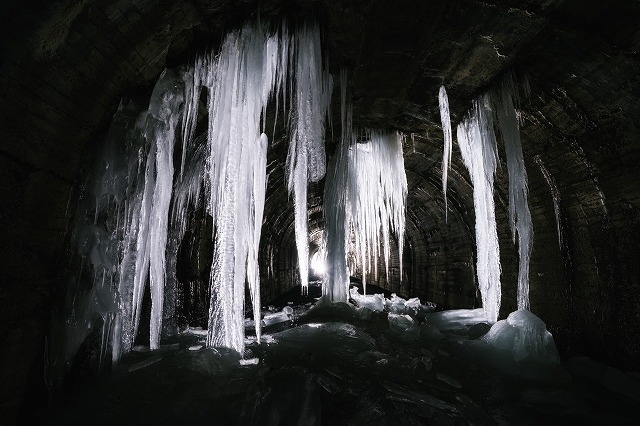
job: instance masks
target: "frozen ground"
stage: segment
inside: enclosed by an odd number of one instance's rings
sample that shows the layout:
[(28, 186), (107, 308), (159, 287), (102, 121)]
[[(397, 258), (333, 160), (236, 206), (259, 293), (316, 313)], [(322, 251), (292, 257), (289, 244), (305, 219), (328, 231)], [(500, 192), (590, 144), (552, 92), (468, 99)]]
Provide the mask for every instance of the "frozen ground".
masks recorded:
[(432, 307), (410, 302), (405, 310), (397, 298), (389, 306), (397, 312), (377, 311), (345, 304), (318, 304), (310, 309), (310, 299), (272, 308), (264, 313), (274, 320), (264, 330), (263, 342), (257, 345), (255, 336), (248, 335), (244, 358), (229, 350), (203, 349), (207, 330), (188, 329), (157, 351), (142, 347), (124, 357), (113, 371), (100, 377), (80, 381), (60, 400), (52, 417), (52, 424), (226, 424), (257, 425), (298, 424), (357, 425), (483, 424), (638, 424), (640, 400), (640, 384), (637, 374), (627, 374), (584, 358), (573, 358), (562, 364), (548, 342), (540, 321), (521, 312), (491, 327), (483, 321), (482, 310), (463, 310), (434, 313)]

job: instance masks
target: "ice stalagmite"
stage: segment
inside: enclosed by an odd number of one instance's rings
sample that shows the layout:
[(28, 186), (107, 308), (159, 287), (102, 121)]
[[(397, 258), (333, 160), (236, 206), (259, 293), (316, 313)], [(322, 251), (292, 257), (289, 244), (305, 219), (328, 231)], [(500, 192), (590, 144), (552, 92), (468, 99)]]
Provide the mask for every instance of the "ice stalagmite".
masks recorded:
[(533, 229), (532, 220), (528, 205), (528, 196), (527, 175), (525, 167), (519, 131), (518, 119), (516, 113), (514, 98), (517, 89), (512, 78), (507, 78), (493, 94), (493, 105), (499, 129), (504, 142), (509, 178), (509, 212), (510, 224), (514, 241), (518, 233), (519, 267), (517, 301), (518, 309), (529, 309), (529, 269), (533, 240)]
[(355, 140), (352, 129), (352, 110), (351, 103), (347, 98), (347, 69), (341, 69), (341, 117), (342, 129), (341, 140), (334, 156), (329, 163), (325, 185), (324, 201), (325, 233), (327, 264), (327, 270), (323, 278), (323, 295), (327, 297), (332, 301), (347, 301), (349, 278), (347, 267), (347, 254), (349, 234), (348, 203), (349, 198), (348, 189), (348, 183), (349, 151), (355, 147)]
[(457, 126), (457, 138), (464, 164), (469, 171), (473, 185), (476, 226), (477, 264), (477, 274), (484, 310), (488, 321), (497, 322), (501, 300), (500, 267), (499, 249), (495, 215), (495, 209), (493, 196), (494, 178), (498, 159), (495, 135), (493, 129), (493, 124), (488, 95), (482, 95), (475, 101), (467, 117)]
[[(363, 271), (363, 285), (366, 285), (366, 274), (372, 272), (377, 276), (377, 260), (380, 254), (380, 244), (382, 246), (387, 276), (389, 265), (391, 232), (395, 233), (398, 241), (399, 258), (402, 259), (405, 225), (407, 186), (402, 147), (401, 135), (397, 132), (387, 133), (368, 131), (369, 142), (356, 144), (349, 152), (349, 199), (351, 227), (355, 235), (355, 249)], [(400, 274), (402, 277), (402, 262), (400, 262)]]
[(308, 230), (307, 189), (308, 182), (316, 182), (324, 177), (326, 166), (324, 143), (325, 122), (330, 102), (333, 85), (331, 75), (322, 68), (322, 60), (319, 29), (317, 24), (305, 24), (291, 37), (292, 50), (291, 55), (292, 70), (291, 77), (295, 82), (291, 103), (290, 134), (290, 144), (286, 162), (288, 191), (293, 194), (295, 213), (295, 230), (300, 280), (303, 293), (308, 291), (308, 269), (309, 263)]
[(447, 196), (447, 191), (448, 171), (451, 165), (452, 145), (452, 133), (450, 115), (448, 98), (446, 90), (444, 86), (441, 86), (439, 92), (439, 104), (441, 121), (444, 139), (444, 144), (442, 166), (442, 181), (443, 195), (445, 203), (445, 220), (446, 222), (448, 217)]

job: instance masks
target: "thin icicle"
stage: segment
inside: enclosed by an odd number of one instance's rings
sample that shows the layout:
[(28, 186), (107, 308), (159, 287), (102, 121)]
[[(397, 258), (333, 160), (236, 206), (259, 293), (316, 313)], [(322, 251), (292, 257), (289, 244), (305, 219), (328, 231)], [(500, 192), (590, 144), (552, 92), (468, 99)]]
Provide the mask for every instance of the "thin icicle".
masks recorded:
[(473, 186), (476, 223), (477, 275), (484, 309), (487, 320), (493, 323), (497, 321), (501, 301), (500, 266), (499, 250), (493, 194), (493, 185), (497, 162), (497, 149), (488, 96), (483, 94), (474, 102), (469, 114), (457, 127), (457, 140), (464, 163), (469, 171)]
[(561, 224), (561, 212), (560, 208), (561, 198), (560, 192), (551, 174), (542, 161), (539, 155), (534, 156), (535, 162), (539, 167), (550, 189), (554, 206), (554, 210), (556, 222), (558, 240), (559, 248), (562, 252), (564, 243), (563, 238), (563, 232)]
[(442, 186), (445, 205), (445, 222), (449, 221), (448, 220), (447, 192), (448, 172), (451, 165), (452, 149), (452, 133), (451, 126), (449, 105), (447, 93), (445, 87), (441, 85), (439, 92), (439, 104), (441, 121), (444, 138), (444, 144), (442, 166)]

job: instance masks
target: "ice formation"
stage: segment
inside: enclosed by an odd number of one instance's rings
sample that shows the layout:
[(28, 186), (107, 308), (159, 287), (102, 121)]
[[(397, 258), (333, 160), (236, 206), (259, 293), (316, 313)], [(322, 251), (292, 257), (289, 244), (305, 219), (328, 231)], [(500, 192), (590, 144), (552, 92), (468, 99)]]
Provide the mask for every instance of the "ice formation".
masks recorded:
[[(404, 240), (407, 187), (401, 136), (399, 132), (385, 133), (367, 131), (368, 143), (357, 143), (349, 152), (349, 200), (351, 228), (355, 238), (355, 250), (362, 269), (362, 281), (366, 294), (366, 274), (373, 272), (377, 278), (377, 260), (380, 254), (381, 244), (387, 278), (389, 269), (391, 233), (395, 233), (398, 243), (399, 259), (402, 260)], [(402, 261), (400, 261), (400, 276), (402, 276)]]
[(545, 323), (539, 318), (527, 310), (517, 310), (509, 315), (506, 320), (499, 321), (493, 325), (487, 334), (482, 339), (496, 349), (510, 354), (517, 363), (525, 360), (548, 364), (560, 364), (559, 356), (552, 335), (547, 331)]
[(497, 162), (497, 148), (493, 125), (489, 96), (485, 94), (474, 101), (472, 107), (467, 116), (457, 127), (457, 140), (464, 163), (470, 174), (473, 185), (474, 202), (476, 222), (477, 274), (484, 309), (487, 320), (491, 322), (497, 322), (501, 300), (500, 262), (493, 193), (493, 185)]
[(452, 147), (452, 133), (450, 115), (448, 98), (446, 90), (444, 86), (441, 86), (439, 92), (439, 104), (441, 121), (444, 139), (444, 144), (442, 166), (442, 179), (443, 195), (445, 203), (445, 220), (446, 222), (448, 217), (447, 198), (447, 191), (448, 171), (451, 165)]
[[(325, 187), (324, 210), (326, 223), (325, 236), (327, 247), (327, 271), (323, 285), (323, 294), (333, 301), (347, 301), (349, 281), (347, 258), (349, 252), (353, 253), (362, 271), (362, 282), (366, 293), (366, 274), (373, 272), (377, 278), (378, 259), (382, 253), (388, 278), (392, 234), (396, 235), (400, 259), (402, 259), (404, 241), (407, 187), (402, 146), (402, 135), (398, 132), (379, 132), (366, 129), (363, 133), (368, 141), (356, 144), (357, 131), (353, 130), (351, 103), (347, 95), (347, 73), (343, 70), (341, 74), (341, 110), (342, 130), (341, 141), (331, 161)], [(402, 276), (402, 261), (400, 261), (400, 276)]]
[(561, 211), (560, 209), (561, 195), (556, 183), (551, 174), (542, 161), (539, 155), (534, 156), (535, 163), (539, 166), (546, 181), (549, 186), (552, 196), (554, 207), (554, 214), (555, 214), (558, 242), (560, 250), (563, 250), (564, 241), (563, 240), (563, 232), (561, 224)]
[[(479, 96), (473, 103), (472, 107), (457, 129), (457, 136), (461, 154), (465, 165), (469, 171), (474, 189), (474, 204), (476, 220), (477, 275), (486, 317), (491, 322), (497, 321), (501, 300), (500, 263), (493, 194), (494, 177), (498, 163), (497, 144), (494, 129), (494, 123), (499, 130), (504, 143), (509, 179), (509, 216), (513, 239), (518, 235), (519, 268), (517, 297), (518, 309), (529, 309), (529, 268), (533, 239), (533, 226), (528, 204), (527, 176), (523, 157), (516, 106), (517, 100), (517, 89), (513, 75), (508, 75), (494, 91)], [(445, 151), (443, 157), (443, 187), (446, 191), (446, 170), (445, 165), (450, 159), (450, 153), (447, 149), (447, 138), (448, 104), (443, 86), (439, 95), (443, 131), (445, 135)]]
[(515, 103), (517, 91), (513, 77), (503, 80), (499, 88), (494, 94), (493, 106), (500, 132), (504, 143), (509, 180), (509, 217), (514, 243), (517, 232), (518, 237), (519, 267), (517, 301), (518, 309), (529, 309), (529, 266), (533, 242), (533, 229), (532, 220), (528, 204), (528, 194), (527, 175), (525, 167), (520, 137), (518, 119), (516, 114)]
[(325, 184), (324, 203), (326, 253), (326, 272), (323, 278), (323, 294), (333, 301), (346, 301), (349, 282), (349, 276), (347, 266), (347, 256), (349, 237), (348, 181), (349, 151), (355, 144), (355, 138), (351, 127), (352, 119), (351, 103), (347, 99), (347, 69), (341, 69), (341, 115), (342, 129), (341, 140), (334, 156), (330, 161)]
[(308, 182), (317, 182), (324, 177), (326, 168), (324, 144), (325, 119), (328, 114), (333, 84), (331, 75), (322, 66), (322, 58), (320, 46), (320, 35), (317, 25), (304, 25), (291, 39), (293, 67), (292, 71), (295, 84), (291, 101), (293, 110), (290, 121), (290, 143), (286, 162), (287, 174), (287, 182), (289, 193), (293, 193), (295, 213), (295, 230), (300, 280), (303, 293), (307, 293), (308, 287), (309, 258), (307, 192)]
[[(174, 314), (180, 299), (176, 275), (178, 250), (187, 230), (190, 215), (197, 209), (204, 209), (214, 220), (214, 250), (210, 280), (211, 294), (206, 346), (224, 346), (242, 353), (244, 346), (245, 284), (250, 291), (257, 339), (261, 334), (260, 273), (258, 267), (258, 251), (264, 211), (268, 138), (265, 133), (266, 109), (272, 99), (284, 98), (289, 84), (290, 105), (289, 128), (291, 139), (288, 162), (289, 186), (295, 197), (297, 238), (300, 252), (307, 252), (306, 219), (306, 182), (319, 180), (325, 173), (324, 128), (332, 87), (331, 77), (322, 66), (319, 29), (315, 24), (304, 24), (291, 34), (283, 23), (277, 31), (258, 25), (248, 25), (227, 35), (218, 53), (200, 55), (192, 66), (177, 72), (166, 69), (156, 83), (148, 108), (140, 114), (140, 107), (124, 102), (114, 118), (103, 154), (85, 193), (96, 198), (95, 206), (81, 205), (81, 217), (86, 220), (76, 230), (80, 256), (90, 259), (92, 278), (87, 300), (76, 297), (70, 317), (86, 310), (81, 328), (98, 313), (103, 325), (103, 350), (111, 345), (113, 361), (132, 349), (138, 332), (146, 283), (151, 283), (150, 349), (159, 349), (161, 335), (176, 330)], [(208, 111), (206, 134), (195, 137), (203, 106)], [(300, 269), (303, 283), (307, 280), (307, 258), (303, 256)], [(89, 275), (83, 261), (80, 281)], [(174, 166), (174, 147), (178, 150)]]

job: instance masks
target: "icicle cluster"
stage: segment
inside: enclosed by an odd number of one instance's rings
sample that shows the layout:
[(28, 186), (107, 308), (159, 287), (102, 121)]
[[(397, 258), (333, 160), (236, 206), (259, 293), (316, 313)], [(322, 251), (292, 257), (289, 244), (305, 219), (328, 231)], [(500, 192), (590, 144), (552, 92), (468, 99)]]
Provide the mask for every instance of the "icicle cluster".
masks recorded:
[[(377, 261), (380, 254), (380, 245), (385, 262), (385, 268), (388, 280), (388, 273), (390, 254), (390, 240), (392, 231), (398, 239), (399, 258), (402, 259), (404, 239), (407, 185), (402, 148), (402, 142), (400, 133), (382, 133), (369, 131), (369, 142), (356, 144), (349, 152), (349, 194), (351, 225), (355, 238), (355, 250), (358, 254), (363, 273), (363, 285), (366, 293), (366, 274), (372, 272), (377, 276)], [(400, 260), (400, 274), (402, 277), (402, 264)]]
[[(327, 247), (327, 271), (323, 284), (323, 294), (333, 301), (346, 301), (349, 294), (349, 276), (347, 266), (347, 253), (352, 252), (362, 270), (362, 281), (366, 293), (366, 274), (373, 272), (377, 278), (378, 258), (383, 255), (387, 277), (389, 273), (391, 234), (395, 234), (398, 242), (399, 256), (402, 260), (404, 240), (407, 188), (402, 147), (402, 135), (397, 132), (388, 133), (366, 130), (367, 143), (356, 143), (356, 134), (352, 125), (352, 107), (347, 95), (347, 73), (343, 69), (341, 77), (342, 138), (335, 155), (331, 161), (325, 187), (324, 208), (326, 225), (325, 236)], [(348, 247), (352, 236), (355, 242), (354, 246)], [(402, 261), (400, 261), (400, 274), (402, 277)]]
[[(249, 287), (257, 336), (260, 340), (261, 311), (258, 254), (265, 200), (268, 137), (264, 134), (267, 105), (275, 96), (276, 104), (289, 88), (291, 145), (287, 161), (289, 186), (295, 197), (297, 238), (300, 254), (308, 253), (306, 229), (306, 182), (320, 180), (325, 174), (324, 127), (331, 94), (331, 77), (322, 67), (318, 25), (303, 25), (292, 35), (283, 24), (277, 32), (258, 26), (247, 26), (226, 36), (219, 53), (197, 57), (194, 66), (178, 73), (165, 69), (155, 86), (148, 109), (133, 120), (133, 113), (122, 107), (114, 119), (101, 170), (96, 170), (94, 193), (96, 201), (93, 223), (79, 226), (80, 255), (90, 258), (94, 276), (90, 298), (86, 316), (99, 311), (104, 323), (104, 348), (111, 344), (113, 361), (132, 348), (139, 328), (145, 285), (149, 281), (151, 294), (150, 349), (159, 348), (162, 331), (174, 330), (178, 285), (176, 274), (178, 250), (187, 230), (190, 213), (203, 207), (214, 219), (214, 250), (210, 280), (211, 293), (207, 345), (228, 347), (242, 353), (244, 349), (245, 284)], [(204, 109), (208, 111), (206, 136), (194, 137)], [(308, 259), (303, 257), (300, 264), (301, 281), (306, 284)], [(174, 171), (174, 149), (180, 141), (182, 150)]]
[[(514, 241), (517, 233), (518, 237), (519, 263), (518, 292), (518, 309), (529, 309), (529, 291), (528, 276), (533, 237), (533, 227), (527, 199), (528, 195), (527, 178), (520, 139), (518, 119), (516, 111), (517, 91), (513, 76), (508, 76), (493, 93), (482, 94), (474, 103), (466, 118), (458, 125), (457, 132), (458, 142), (464, 163), (470, 173), (474, 189), (474, 201), (476, 221), (477, 274), (485, 312), (488, 320), (492, 322), (497, 321), (501, 301), (500, 268), (499, 249), (495, 218), (495, 207), (493, 199), (493, 182), (498, 161), (496, 136), (494, 132), (494, 122), (504, 141), (509, 179), (509, 215)], [(439, 95), (441, 117), (445, 141), (445, 148), (443, 158), (443, 190), (446, 191), (447, 168), (450, 164), (450, 123), (448, 103), (445, 89), (441, 87)]]
[(515, 244), (516, 232), (518, 236), (519, 268), (517, 298), (518, 310), (529, 309), (529, 269), (533, 240), (533, 229), (532, 220), (528, 204), (528, 193), (527, 178), (520, 137), (518, 120), (515, 107), (516, 103), (514, 97), (517, 92), (513, 77), (505, 79), (499, 88), (493, 95), (493, 103), (499, 129), (504, 143), (509, 177), (509, 216), (513, 239)]

